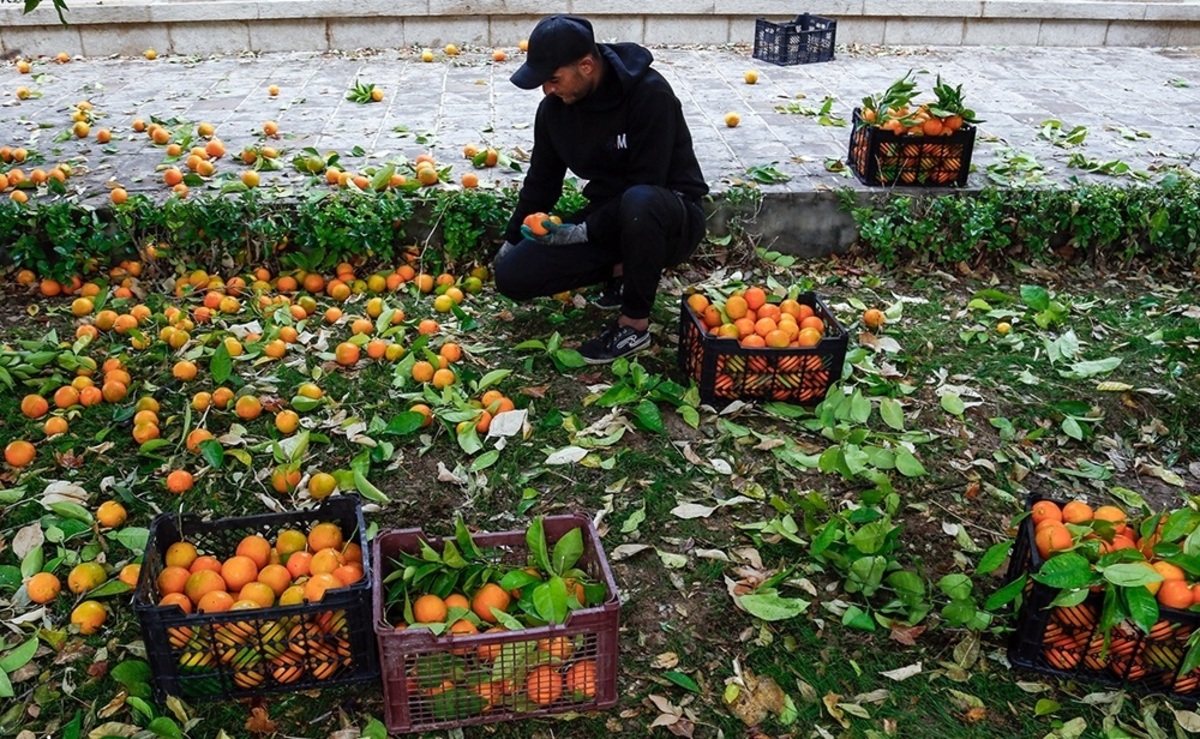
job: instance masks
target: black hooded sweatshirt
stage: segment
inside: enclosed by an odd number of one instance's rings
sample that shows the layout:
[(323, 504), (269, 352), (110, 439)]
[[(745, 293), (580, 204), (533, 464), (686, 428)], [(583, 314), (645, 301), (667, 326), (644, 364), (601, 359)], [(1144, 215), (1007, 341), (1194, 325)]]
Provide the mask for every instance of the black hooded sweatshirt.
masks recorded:
[(643, 184), (665, 187), (693, 201), (709, 192), (694, 154), (691, 136), (678, 101), (666, 79), (649, 65), (654, 60), (649, 50), (634, 43), (598, 44), (605, 67), (600, 86), (580, 102), (567, 106), (558, 96), (548, 95), (540, 103), (535, 121), (533, 150), (530, 165), (513, 215), (505, 231), (505, 240), (515, 244), (522, 239), (520, 228), (524, 218), (531, 213), (550, 210), (560, 198), (566, 169), (588, 182), (582, 192), (590, 201), (584, 215), (633, 186)]

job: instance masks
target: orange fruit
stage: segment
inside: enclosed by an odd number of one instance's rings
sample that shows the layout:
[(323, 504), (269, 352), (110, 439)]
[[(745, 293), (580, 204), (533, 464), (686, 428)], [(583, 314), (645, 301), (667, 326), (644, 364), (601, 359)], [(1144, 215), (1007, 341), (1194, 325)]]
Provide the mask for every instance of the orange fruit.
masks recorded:
[(349, 586), (362, 579), (364, 575), (363, 567), (360, 563), (352, 562), (348, 562), (336, 568), (331, 574), (344, 586)]
[(159, 591), (165, 595), (174, 594), (184, 594), (186, 585), (191, 574), (186, 568), (176, 565), (171, 565), (164, 568), (159, 574), (156, 579), (156, 584)]
[(33, 602), (39, 604), (45, 604), (55, 599), (61, 591), (61, 583), (58, 577), (49, 572), (39, 572), (32, 576), (25, 584), (28, 597)]
[(487, 583), (477, 591), (472, 599), (471, 606), (472, 611), (482, 620), (489, 623), (496, 623), (497, 618), (492, 612), (493, 608), (502, 612), (506, 612), (511, 602), (511, 595), (496, 583)]
[(234, 597), (227, 592), (222, 590), (215, 590), (204, 594), (196, 604), (196, 611), (199, 613), (212, 613), (229, 611), (235, 603)]
[(4, 451), (5, 461), (12, 466), (18, 468), (27, 466), (33, 462), (36, 454), (35, 449), (30, 442), (22, 440), (11, 441), (6, 447)]
[(166, 479), (166, 485), (169, 492), (177, 494), (181, 494), (191, 489), (194, 484), (194, 479), (192, 474), (186, 470), (178, 469), (169, 473)]
[(1063, 526), (1049, 526), (1035, 534), (1035, 543), (1039, 552), (1043, 559), (1049, 558), (1053, 553), (1070, 548), (1073, 544), (1070, 532)]
[(756, 287), (750, 287), (744, 291), (742, 297), (745, 301), (748, 309), (758, 311), (766, 302), (766, 293), (762, 288)]
[(184, 586), (184, 593), (194, 605), (199, 605), (199, 601), (206, 595), (213, 592), (226, 592), (226, 584), (221, 574), (208, 569), (200, 569), (190, 574)]
[(137, 563), (133, 563), (125, 566), (119, 571), (118, 579), (132, 588), (136, 587), (140, 574), (141, 565)]
[(326, 591), (330, 589), (336, 589), (344, 586), (332, 574), (328, 573), (313, 574), (304, 586), (304, 598), (310, 602), (320, 602), (323, 598)]
[(296, 551), (289, 555), (286, 560), (285, 567), (294, 580), (310, 574), (309, 567), (313, 555), (305, 551)]
[(202, 570), (208, 570), (218, 574), (220, 573), (222, 564), (215, 556), (205, 554), (197, 557), (187, 569), (193, 574)]
[(339, 551), (333, 548), (326, 548), (318, 551), (314, 554), (310, 564), (310, 570), (311, 574), (331, 573), (343, 564), (344, 560)]
[(335, 360), (339, 365), (346, 366), (351, 366), (358, 362), (361, 356), (361, 352), (358, 346), (349, 342), (342, 342), (336, 347), (335, 354)]
[(192, 543), (185, 541), (180, 541), (174, 543), (169, 546), (164, 556), (164, 561), (167, 566), (177, 566), (186, 569), (191, 567), (198, 557), (198, 552), (196, 548)]
[(1126, 515), (1123, 510), (1115, 506), (1105, 505), (1094, 510), (1094, 519), (1107, 521), (1113, 524), (1118, 529), (1126, 523)]
[(540, 706), (546, 706), (552, 704), (561, 697), (563, 690), (563, 679), (552, 665), (540, 665), (529, 672), (526, 681), (526, 693), (530, 701)]
[(80, 633), (87, 635), (95, 633), (105, 622), (107, 618), (107, 612), (102, 604), (94, 600), (90, 600), (80, 603), (71, 613), (71, 623), (79, 628)]
[(263, 583), (269, 586), (276, 596), (282, 595), (291, 584), (292, 580), (291, 574), (283, 564), (267, 564), (265, 567), (261, 568), (256, 579), (259, 583)]
[(1081, 501), (1071, 501), (1062, 507), (1062, 519), (1065, 523), (1082, 524), (1089, 522), (1093, 519), (1094, 513), (1091, 507)]
[(24, 415), (32, 419), (39, 419), (49, 412), (49, 404), (47, 400), (39, 395), (33, 394), (28, 394), (22, 399), (21, 406), (21, 410)]
[(1032, 508), (1032, 516), (1035, 526), (1044, 520), (1049, 519), (1062, 522), (1062, 512), (1058, 506), (1051, 501), (1043, 500), (1035, 503)]
[(108, 577), (103, 566), (96, 562), (82, 562), (73, 568), (68, 577), (67, 584), (70, 591), (77, 594), (85, 593), (98, 587), (107, 581)]
[(235, 604), (242, 602), (249, 601), (262, 608), (268, 608), (275, 604), (276, 594), (273, 588), (267, 584), (257, 580), (248, 583), (241, 588), (235, 600)]
[(418, 598), (412, 605), (413, 616), (416, 623), (443, 623), (447, 616), (448, 610), (444, 601), (435, 594), (427, 594)]
[(727, 300), (724, 307), (725, 313), (728, 317), (734, 320), (745, 317), (749, 308), (749, 306), (745, 298), (741, 296), (734, 295)]
[(309, 532), (307, 540), (309, 551), (316, 552), (329, 547), (340, 551), (345, 543), (345, 539), (340, 527), (334, 522), (323, 522), (314, 525)]
[(565, 677), (565, 684), (567, 692), (575, 696), (580, 696), (591, 699), (595, 696), (596, 684), (596, 664), (594, 660), (586, 659), (575, 663), (567, 671)]
[(221, 577), (225, 582), (227, 590), (235, 592), (240, 591), (247, 583), (257, 581), (258, 567), (250, 557), (242, 555), (236, 555), (225, 560), (221, 568)]
[(1189, 609), (1193, 603), (1194, 598), (1191, 586), (1181, 579), (1170, 579), (1163, 582), (1156, 596), (1159, 603), (1164, 606), (1177, 609)]
[(269, 564), (272, 546), (268, 540), (260, 535), (252, 534), (243, 538), (237, 546), (235, 554), (247, 557), (253, 561), (256, 567), (261, 569)]
[(262, 413), (263, 407), (261, 402), (257, 397), (249, 395), (239, 397), (235, 405), (235, 413), (244, 420), (252, 420), (258, 417)]
[(127, 512), (123, 505), (119, 502), (110, 500), (103, 503), (99, 506), (95, 514), (97, 522), (104, 528), (115, 528), (121, 526), (127, 520)]
[(212, 434), (207, 429), (201, 428), (195, 428), (187, 436), (185, 442), (186, 448), (191, 452), (196, 454), (200, 453), (200, 443), (214, 438)]
[(886, 321), (886, 317), (881, 310), (870, 308), (863, 312), (863, 324), (872, 330), (876, 330), (884, 325)]

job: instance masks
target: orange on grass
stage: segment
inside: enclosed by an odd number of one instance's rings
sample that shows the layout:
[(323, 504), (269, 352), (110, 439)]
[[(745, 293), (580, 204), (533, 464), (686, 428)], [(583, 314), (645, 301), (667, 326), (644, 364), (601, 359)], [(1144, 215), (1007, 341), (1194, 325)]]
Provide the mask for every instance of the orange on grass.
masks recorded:
[(45, 604), (55, 599), (61, 591), (61, 583), (58, 577), (49, 572), (38, 572), (25, 582), (27, 595), (32, 602), (39, 604)]
[(563, 690), (563, 678), (552, 665), (541, 665), (528, 672), (525, 689), (528, 697), (535, 705), (544, 706), (552, 704), (561, 697)]
[(243, 538), (239, 543), (235, 551), (236, 555), (248, 557), (260, 569), (269, 565), (272, 546), (268, 540), (260, 535), (252, 534)]
[(209, 440), (214, 438), (212, 434), (207, 429), (201, 428), (195, 428), (187, 436), (185, 442), (186, 448), (191, 452), (196, 454), (200, 453), (200, 444), (204, 441)]
[(298, 414), (294, 411), (286, 408), (275, 415), (275, 425), (278, 430), (285, 435), (289, 435), (295, 432), (299, 425), (300, 420)]
[(273, 471), (271, 477), (271, 483), (272, 487), (277, 493), (286, 494), (293, 492), (299, 484), (302, 478), (302, 475), (299, 469), (285, 465), (279, 465)]
[(224, 387), (220, 387), (212, 392), (212, 402), (217, 408), (226, 409), (231, 401), (233, 400), (234, 394), (230, 388)]
[(435, 371), (433, 375), (431, 383), (433, 387), (440, 390), (454, 384), (457, 378), (453, 371), (449, 369), (443, 368)]
[(25, 467), (32, 463), (36, 455), (35, 449), (30, 442), (22, 440), (16, 440), (11, 442), (6, 446), (4, 451), (5, 461), (12, 466), (18, 468)]
[(416, 623), (443, 623), (448, 615), (448, 609), (444, 601), (435, 594), (427, 594), (418, 598), (412, 605), (413, 616)]
[(452, 342), (445, 342), (439, 349), (439, 356), (444, 357), (448, 362), (455, 363), (462, 359), (462, 349), (459, 344)]
[(71, 613), (71, 623), (79, 628), (81, 634), (89, 635), (95, 633), (105, 622), (107, 618), (107, 612), (102, 604), (94, 600), (88, 600), (79, 604)]
[(869, 329), (876, 330), (884, 325), (886, 321), (886, 317), (881, 310), (870, 308), (863, 312), (863, 322)]
[(342, 342), (336, 347), (335, 354), (335, 360), (339, 365), (346, 366), (351, 366), (358, 362), (361, 356), (361, 351), (357, 345), (349, 342)]
[(422, 424), (422, 428), (429, 427), (432, 423), (432, 411), (428, 405), (422, 404), (414, 404), (408, 411), (420, 413), (425, 417), (425, 419)]
[(188, 470), (177, 469), (168, 474), (166, 481), (166, 485), (169, 492), (176, 494), (181, 494), (191, 490), (194, 484), (194, 477)]
[(567, 692), (575, 696), (581, 696), (585, 698), (591, 698), (595, 696), (596, 684), (596, 664), (594, 660), (586, 659), (575, 663), (568, 670), (565, 675), (565, 684)]
[(102, 565), (94, 561), (78, 563), (70, 572), (67, 580), (67, 584), (70, 591), (76, 594), (84, 593), (94, 589), (107, 581), (108, 577)]
[(472, 598), (471, 609), (480, 619), (489, 623), (495, 623), (498, 619), (492, 612), (493, 607), (502, 612), (506, 612), (511, 602), (511, 595), (496, 583), (487, 583), (480, 588)]
[(59, 417), (50, 417), (45, 423), (43, 427), (44, 433), (49, 436), (65, 433), (69, 430), (69, 425), (65, 418)]
[(124, 506), (120, 502), (109, 500), (101, 504), (98, 508), (95, 515), (97, 521), (102, 527), (109, 528), (115, 528), (124, 524), (127, 519), (127, 512)]
[(37, 420), (45, 415), (49, 412), (49, 402), (44, 398), (39, 395), (34, 394), (30, 394), (23, 397), (20, 407), (23, 414), (29, 418)]
[(435, 369), (432, 364), (426, 361), (416, 361), (411, 368), (411, 375), (414, 380), (418, 382), (428, 382), (434, 378)]
[(337, 488), (337, 483), (336, 478), (329, 474), (324, 472), (318, 472), (311, 476), (308, 483), (308, 491), (310, 496), (315, 500), (322, 500), (332, 494)]
[(434, 334), (439, 331), (440, 325), (435, 319), (422, 319), (418, 325), (418, 333), (422, 335)]
[(130, 586), (131, 588), (136, 587), (140, 574), (141, 565), (137, 563), (133, 563), (124, 566), (120, 571), (118, 576), (118, 580)]
[(235, 405), (235, 412), (242, 420), (252, 420), (258, 417), (262, 413), (263, 407), (261, 401), (256, 397), (249, 394), (239, 397)]

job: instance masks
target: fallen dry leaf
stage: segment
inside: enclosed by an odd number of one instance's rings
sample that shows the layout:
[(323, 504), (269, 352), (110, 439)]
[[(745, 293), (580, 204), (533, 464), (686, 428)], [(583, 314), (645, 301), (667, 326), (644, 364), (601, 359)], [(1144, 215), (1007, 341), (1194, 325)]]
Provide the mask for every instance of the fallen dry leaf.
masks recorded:
[(270, 719), (266, 708), (261, 706), (256, 706), (251, 709), (251, 715), (246, 724), (246, 729), (252, 733), (263, 734), (273, 734), (277, 730), (275, 722)]

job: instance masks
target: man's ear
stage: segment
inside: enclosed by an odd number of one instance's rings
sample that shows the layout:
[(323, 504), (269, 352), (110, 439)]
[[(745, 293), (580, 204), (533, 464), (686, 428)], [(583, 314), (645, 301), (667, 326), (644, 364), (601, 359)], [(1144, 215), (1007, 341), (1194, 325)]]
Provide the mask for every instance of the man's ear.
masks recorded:
[(596, 59), (589, 54), (581, 59), (579, 63), (579, 71), (585, 76), (590, 77), (597, 68)]

